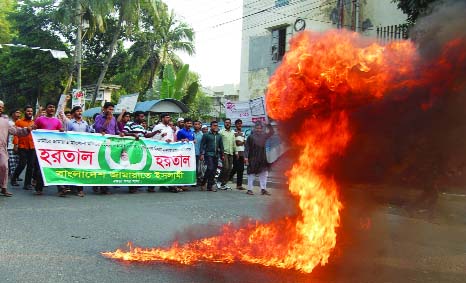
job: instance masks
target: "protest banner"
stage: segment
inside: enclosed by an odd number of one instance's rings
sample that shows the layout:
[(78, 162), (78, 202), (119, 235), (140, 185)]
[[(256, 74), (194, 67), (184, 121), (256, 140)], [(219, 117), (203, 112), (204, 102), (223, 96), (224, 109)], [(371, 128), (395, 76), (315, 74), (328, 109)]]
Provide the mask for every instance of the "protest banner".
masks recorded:
[(261, 97), (242, 102), (240, 101), (236, 102), (230, 101), (225, 102), (226, 117), (231, 119), (233, 122), (237, 119), (241, 119), (243, 121), (243, 125), (248, 126), (253, 126), (256, 122), (260, 122), (267, 123), (268, 121), (265, 106), (265, 102), (264, 97)]
[(34, 130), (32, 135), (41, 172), (45, 185), (79, 185), (98, 186), (103, 185), (107, 186), (116, 185), (134, 186), (149, 185), (194, 185), (196, 181), (196, 163), (193, 143), (170, 143), (141, 138), (137, 141), (133, 138), (124, 138), (116, 136), (74, 132), (62, 132), (39, 130)]

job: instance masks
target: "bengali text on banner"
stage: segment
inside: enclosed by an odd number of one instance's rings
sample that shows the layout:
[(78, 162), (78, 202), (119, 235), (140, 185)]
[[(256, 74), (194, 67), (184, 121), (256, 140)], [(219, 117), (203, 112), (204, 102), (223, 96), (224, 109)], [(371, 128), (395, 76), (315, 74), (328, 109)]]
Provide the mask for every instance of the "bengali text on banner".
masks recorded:
[(107, 186), (116, 185), (134, 186), (145, 185), (192, 185), (196, 183), (196, 163), (193, 143), (168, 143), (142, 138), (138, 140), (131, 138), (96, 134), (73, 132), (62, 132), (39, 130), (34, 130), (32, 134), (41, 171), (45, 185), (103, 185)]

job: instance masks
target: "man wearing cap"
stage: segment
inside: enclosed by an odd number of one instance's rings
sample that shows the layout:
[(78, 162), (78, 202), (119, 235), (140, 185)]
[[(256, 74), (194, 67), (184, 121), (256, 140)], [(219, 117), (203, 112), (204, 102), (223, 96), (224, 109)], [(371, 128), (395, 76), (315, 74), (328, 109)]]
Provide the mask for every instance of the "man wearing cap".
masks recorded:
[(204, 134), (208, 133), (209, 130), (207, 125), (202, 125), (201, 130), (202, 134)]
[(1, 187), (0, 195), (8, 197), (12, 197), (12, 193), (7, 191), (8, 177), (8, 158), (7, 143), (8, 135), (25, 136), (29, 134), (33, 127), (22, 128), (18, 128), (10, 124), (7, 118), (3, 117), (4, 103), (0, 99), (0, 189)]
[[(179, 131), (184, 128), (185, 124), (185, 121), (183, 117), (179, 117), (177, 120), (176, 128), (175, 132), (175, 136), (177, 137)], [(174, 139), (176, 140), (178, 139)]]

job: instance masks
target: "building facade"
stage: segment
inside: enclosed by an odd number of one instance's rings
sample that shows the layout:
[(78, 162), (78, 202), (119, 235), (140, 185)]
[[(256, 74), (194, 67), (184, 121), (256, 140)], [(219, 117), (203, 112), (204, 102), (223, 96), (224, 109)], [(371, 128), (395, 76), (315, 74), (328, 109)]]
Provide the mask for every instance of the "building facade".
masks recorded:
[(225, 101), (239, 101), (240, 98), (239, 93), (239, 84), (224, 84), (226, 85), (218, 86), (206, 87), (202, 87), (202, 91), (205, 93), (207, 98), (211, 100), (212, 106), (212, 110), (209, 114), (210, 116), (218, 118), (222, 117), (225, 113)]
[(241, 67), (239, 100), (243, 101), (264, 95), (267, 89), (269, 78), (280, 64), (283, 57), (289, 46), (288, 42), (295, 34), (303, 30), (309, 30), (321, 32), (334, 28), (343, 28), (355, 31), (370, 37), (378, 37), (385, 41), (406, 37), (408, 32), (404, 25), (406, 17), (391, 0), (305, 0), (243, 0), (243, 17)]

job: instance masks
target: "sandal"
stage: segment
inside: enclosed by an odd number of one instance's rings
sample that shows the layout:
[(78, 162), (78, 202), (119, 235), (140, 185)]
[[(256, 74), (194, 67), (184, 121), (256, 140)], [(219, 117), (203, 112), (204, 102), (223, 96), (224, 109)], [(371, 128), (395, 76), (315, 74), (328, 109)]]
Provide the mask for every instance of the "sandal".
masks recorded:
[(261, 192), (262, 195), (265, 195), (270, 196), (272, 194), (270, 192), (264, 189), (262, 189)]
[(246, 194), (250, 195), (254, 195), (254, 192), (251, 190), (247, 190)]
[(240, 186), (235, 188), (238, 190), (246, 190), (244, 187)]
[(2, 195), (6, 197), (12, 197), (13, 195), (13, 194), (9, 192), (5, 189), (3, 189), (0, 193)]

